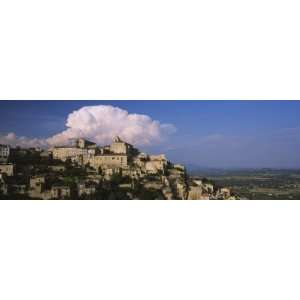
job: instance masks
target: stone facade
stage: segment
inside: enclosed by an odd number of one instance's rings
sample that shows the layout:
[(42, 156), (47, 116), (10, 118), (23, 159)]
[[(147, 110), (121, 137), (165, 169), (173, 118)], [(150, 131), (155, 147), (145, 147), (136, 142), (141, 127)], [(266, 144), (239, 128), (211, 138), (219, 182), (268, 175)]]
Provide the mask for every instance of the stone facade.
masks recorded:
[(165, 170), (167, 166), (168, 162), (165, 156), (166, 155), (150, 155), (150, 156), (143, 153), (141, 153), (135, 157), (133, 161), (135, 165), (142, 169), (147, 173), (151, 174), (155, 174), (159, 172), (164, 173)]
[(14, 176), (14, 170), (15, 166), (12, 164), (0, 164), (0, 173), (5, 174), (8, 176)]
[(81, 138), (80, 139), (76, 139), (71, 141), (71, 145), (61, 146), (56, 146), (50, 150), (54, 159), (58, 159), (64, 161), (71, 159), (71, 161), (81, 164), (88, 158), (95, 155), (96, 153), (96, 144)]
[(42, 193), (44, 188), (45, 181), (45, 177), (43, 176), (34, 176), (30, 178), (29, 189), (29, 196), (33, 198), (37, 198), (41, 199), (44, 198)]
[(123, 142), (118, 136), (110, 146), (106, 146), (101, 148), (97, 148), (95, 144), (83, 139), (79, 139), (75, 140), (71, 146), (64, 146), (54, 147), (52, 150), (52, 154), (54, 159), (58, 159), (64, 161), (71, 159), (71, 161), (76, 162), (79, 164), (84, 165), (88, 164), (95, 169), (104, 168), (126, 167), (128, 164), (128, 160), (133, 148), (130, 144)]
[(86, 196), (90, 196), (94, 194), (95, 194), (96, 190), (96, 185), (95, 183), (87, 182), (82, 182), (77, 185), (78, 191), (78, 195), (79, 197)]
[(85, 149), (89, 148), (91, 149), (96, 148), (96, 144), (90, 141), (86, 140), (82, 138), (78, 138), (78, 139), (73, 140), (73, 146), (77, 148)]
[(216, 196), (216, 198), (229, 199), (231, 196), (231, 192), (229, 188), (223, 187), (225, 188), (221, 188), (217, 191)]
[(150, 160), (145, 163), (145, 168), (146, 172), (151, 173), (157, 173), (159, 171), (164, 171), (164, 167), (165, 165), (164, 161), (154, 160)]
[(0, 144), (0, 162), (7, 162), (8, 158), (10, 154), (10, 147), (8, 145), (4, 145)]
[(115, 154), (120, 154), (129, 155), (133, 148), (133, 146), (125, 142), (123, 142), (118, 136), (113, 139), (113, 143), (110, 146), (110, 151)]
[(203, 195), (202, 187), (198, 185), (194, 185), (196, 186), (190, 186), (189, 189), (188, 194), (188, 198), (186, 199), (190, 200), (194, 200), (201, 199)]
[(176, 191), (178, 199), (184, 200), (185, 198), (186, 200), (186, 185), (184, 181), (180, 181), (176, 183)]
[(38, 188), (40, 191), (42, 188), (42, 187), (45, 183), (45, 177), (43, 176), (34, 176), (30, 178), (30, 188), (34, 189)]
[(70, 198), (71, 193), (70, 188), (71, 187), (65, 186), (53, 186), (51, 189), (51, 197), (54, 199), (63, 199)]
[(106, 155), (97, 155), (93, 156), (86, 160), (86, 162), (90, 164), (90, 166), (96, 169), (97, 170), (100, 168), (109, 168), (126, 167), (128, 163), (128, 160), (126, 155), (110, 155), (104, 154)]
[(73, 161), (80, 160), (80, 157), (82, 160), (83, 155), (85, 155), (87, 154), (87, 150), (85, 149), (68, 146), (63, 146), (59, 147), (54, 147), (52, 151), (53, 157), (54, 159), (58, 159), (64, 161), (70, 159)]

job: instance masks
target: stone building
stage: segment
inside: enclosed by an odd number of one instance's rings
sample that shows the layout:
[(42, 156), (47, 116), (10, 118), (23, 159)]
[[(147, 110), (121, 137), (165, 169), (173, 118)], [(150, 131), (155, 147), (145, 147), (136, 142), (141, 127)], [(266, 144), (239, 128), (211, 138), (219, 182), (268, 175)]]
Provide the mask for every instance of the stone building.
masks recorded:
[(190, 200), (196, 200), (201, 199), (203, 198), (203, 194), (202, 187), (198, 185), (190, 185), (189, 188), (188, 192), (188, 196), (187, 199)]
[(128, 167), (122, 167), (122, 176), (128, 176), (134, 179), (136, 179), (141, 178), (143, 174), (141, 173), (143, 173), (141, 169), (139, 168), (133, 168), (130, 166), (126, 166)]
[(7, 162), (8, 158), (10, 154), (10, 147), (7, 145), (0, 144), (0, 162)]
[(110, 146), (110, 152), (116, 154), (130, 155), (133, 150), (133, 146), (121, 140), (119, 136), (117, 136), (113, 139), (113, 143)]
[(127, 155), (121, 155), (123, 154), (117, 155), (113, 154), (109, 155), (110, 154), (105, 154), (103, 155), (98, 155), (92, 156), (85, 161), (90, 164), (89, 165), (97, 170), (100, 168), (119, 168), (126, 167), (128, 164), (128, 159)]
[(52, 150), (52, 154), (54, 159), (58, 159), (64, 161), (71, 159), (71, 161), (76, 162), (79, 164), (84, 165), (88, 164), (95, 169), (99, 169), (99, 167), (105, 168), (124, 167), (128, 165), (128, 159), (131, 155), (133, 151), (133, 146), (127, 143), (122, 141), (119, 137), (116, 137), (111, 145), (97, 148), (96, 144), (86, 140), (82, 139), (76, 139), (72, 141), (71, 145), (63, 146), (55, 146)]
[(87, 153), (86, 149), (78, 148), (70, 146), (57, 146), (52, 149), (52, 154), (54, 159), (58, 159), (63, 161), (67, 161), (69, 159), (73, 161), (79, 161), (83, 156), (84, 155), (88, 154)]
[(145, 169), (147, 173), (157, 173), (159, 171), (164, 172), (165, 166), (166, 166), (165, 161), (159, 160), (150, 160), (145, 162)]
[(133, 162), (134, 164), (146, 172), (146, 173), (155, 174), (159, 172), (164, 173), (165, 170), (168, 164), (168, 162), (164, 154), (158, 155), (149, 155), (142, 153), (141, 153), (134, 157)]
[(33, 198), (43, 198), (43, 194), (45, 182), (45, 176), (33, 176), (30, 178), (29, 187), (29, 196)]
[(96, 144), (90, 141), (86, 140), (82, 138), (77, 138), (79, 139), (72, 139), (71, 142), (72, 147), (84, 149), (94, 149), (96, 148)]
[(30, 188), (34, 188), (35, 189), (37, 188), (41, 190), (43, 186), (45, 183), (45, 177), (43, 176), (32, 176), (30, 179)]
[(70, 145), (62, 146), (56, 146), (51, 149), (50, 152), (52, 152), (52, 156), (54, 159), (58, 159), (64, 161), (68, 160), (69, 159), (74, 162), (81, 164), (83, 163), (85, 159), (96, 154), (96, 144), (94, 143), (81, 138), (72, 140)]
[(187, 195), (186, 187), (186, 183), (180, 180), (178, 181), (177, 181), (175, 186), (176, 188), (176, 193), (178, 198), (182, 200), (186, 199), (186, 193)]
[(96, 184), (92, 182), (81, 182), (77, 184), (78, 194), (79, 197), (86, 196), (90, 196), (96, 193)]
[(0, 173), (5, 174), (8, 176), (14, 176), (14, 171), (15, 167), (14, 164), (8, 163), (10, 164), (0, 164)]
[(51, 189), (51, 197), (54, 199), (63, 199), (70, 198), (71, 193), (70, 189), (71, 188), (67, 186), (53, 185)]
[(224, 187), (222, 188), (221, 188), (217, 191), (216, 196), (218, 198), (223, 199), (227, 199), (231, 197), (231, 192), (229, 188)]

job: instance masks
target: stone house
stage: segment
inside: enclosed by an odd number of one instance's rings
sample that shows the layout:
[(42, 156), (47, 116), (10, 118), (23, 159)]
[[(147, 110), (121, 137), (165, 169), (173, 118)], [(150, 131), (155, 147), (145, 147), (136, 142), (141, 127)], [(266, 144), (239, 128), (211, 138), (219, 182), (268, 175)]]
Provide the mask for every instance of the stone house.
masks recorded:
[(44, 190), (45, 180), (45, 176), (33, 176), (30, 178), (29, 187), (29, 196), (33, 198), (43, 198), (43, 196), (42, 194)]
[(85, 195), (90, 196), (96, 193), (96, 184), (92, 182), (79, 182), (77, 186), (78, 192), (78, 196), (81, 197)]
[(190, 185), (189, 188), (188, 192), (188, 196), (187, 199), (190, 200), (198, 200), (202, 198), (203, 196), (202, 191), (202, 187), (198, 185)]
[(67, 186), (55, 185), (51, 187), (51, 197), (55, 199), (63, 199), (70, 198), (71, 193), (70, 189), (71, 188)]
[(165, 155), (161, 154), (162, 155), (150, 155), (148, 160), (145, 161), (144, 167), (146, 172), (152, 174), (154, 174), (160, 172), (164, 173), (166, 167), (168, 163), (167, 159), (166, 159)]
[(35, 188), (41, 189), (42, 189), (42, 188), (45, 183), (45, 176), (44, 176), (38, 175), (40, 176), (32, 176), (30, 179), (30, 188), (37, 189)]
[(183, 182), (176, 182), (176, 190), (178, 198), (182, 200), (186, 199), (186, 184)]
[(7, 162), (8, 158), (10, 154), (10, 147), (7, 145), (0, 144), (0, 162)]
[(121, 138), (117, 136), (113, 139), (113, 143), (110, 145), (110, 149), (111, 153), (118, 154), (129, 155), (132, 153), (133, 147), (132, 145), (125, 142), (120, 139)]
[(14, 176), (15, 165), (10, 163), (8, 164), (0, 164), (0, 173), (5, 174), (8, 176)]
[(101, 167), (102, 168), (113, 168), (120, 167), (122, 168), (128, 166), (128, 160), (134, 150), (133, 146), (129, 144), (124, 142), (118, 137), (116, 137), (111, 145), (100, 148), (97, 148), (96, 144), (83, 139), (75, 139), (71, 145), (65, 146), (57, 146), (52, 149), (53, 158), (65, 161), (69, 159), (81, 165), (89, 165), (97, 170)]
[(96, 144), (95, 143), (82, 138), (77, 138), (79, 139), (75, 139), (71, 140), (72, 146), (76, 148), (86, 149), (87, 148), (94, 149), (96, 148)]
[(87, 150), (70, 146), (57, 146), (52, 149), (52, 154), (54, 159), (58, 159), (64, 161), (68, 161), (66, 160), (70, 159), (73, 161), (79, 161), (82, 156), (86, 154), (87, 154)]
[(93, 156), (87, 160), (87, 161), (91, 167), (95, 168), (97, 170), (100, 168), (118, 168), (116, 167), (122, 168), (127, 166), (128, 164), (127, 155), (119, 154), (121, 155), (109, 154), (106, 154), (102, 155), (97, 155)]
[(219, 188), (221, 189), (217, 190), (216, 197), (222, 199), (226, 199), (230, 198), (231, 194), (231, 192), (229, 188), (223, 187), (225, 188)]

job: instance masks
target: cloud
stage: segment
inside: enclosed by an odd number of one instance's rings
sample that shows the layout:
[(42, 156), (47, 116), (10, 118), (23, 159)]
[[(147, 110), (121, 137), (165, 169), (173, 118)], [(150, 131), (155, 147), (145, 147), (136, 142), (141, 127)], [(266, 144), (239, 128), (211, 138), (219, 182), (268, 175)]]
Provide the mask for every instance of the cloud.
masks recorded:
[(175, 125), (161, 123), (157, 120), (153, 120), (150, 116), (141, 114), (131, 114), (126, 110), (116, 107), (108, 105), (99, 105), (95, 106), (86, 106), (74, 111), (68, 115), (66, 125), (67, 129), (53, 136), (46, 139), (32, 139), (24, 137), (17, 137), (13, 132), (5, 136), (0, 136), (0, 142), (12, 145), (19, 145), (25, 147), (40, 146), (44, 147), (47, 146), (67, 144), (69, 139), (83, 137), (101, 145), (110, 143), (113, 137), (117, 135), (125, 141), (137, 146), (144, 146), (156, 144), (161, 142), (170, 134), (176, 131)]
[(3, 144), (7, 144), (11, 146), (18, 146), (26, 148), (35, 147), (40, 147), (44, 148), (48, 146), (48, 144), (46, 140), (45, 139), (31, 138), (26, 137), (22, 136), (16, 136), (16, 134), (11, 132), (6, 135), (0, 135), (0, 143)]

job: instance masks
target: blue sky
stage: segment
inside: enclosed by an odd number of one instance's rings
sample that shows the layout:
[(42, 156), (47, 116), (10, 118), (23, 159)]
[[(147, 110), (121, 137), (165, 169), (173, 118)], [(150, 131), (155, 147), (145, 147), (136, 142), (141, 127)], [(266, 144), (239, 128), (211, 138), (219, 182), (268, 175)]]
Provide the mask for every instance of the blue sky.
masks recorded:
[(146, 114), (153, 120), (157, 120), (163, 124), (173, 124), (176, 128), (176, 132), (168, 134), (163, 141), (139, 147), (143, 150), (157, 153), (161, 152), (166, 153), (171, 160), (203, 167), (218, 167), (222, 168), (253, 167), (296, 168), (300, 167), (300, 101), (0, 101), (0, 136), (13, 131), (17, 136), (47, 138), (65, 130), (65, 125), (68, 115), (84, 106), (111, 105), (125, 110), (132, 114)]

